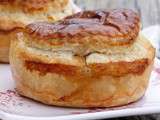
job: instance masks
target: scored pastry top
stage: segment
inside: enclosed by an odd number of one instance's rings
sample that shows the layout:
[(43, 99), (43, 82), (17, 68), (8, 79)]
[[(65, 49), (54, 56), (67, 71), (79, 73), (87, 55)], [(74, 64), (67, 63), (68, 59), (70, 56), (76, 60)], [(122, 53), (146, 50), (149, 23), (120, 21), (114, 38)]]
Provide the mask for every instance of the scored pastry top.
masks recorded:
[[(69, 43), (74, 44), (74, 43), (83, 44), (90, 43), (101, 42), (108, 45), (123, 45), (132, 43), (137, 37), (139, 33), (140, 27), (140, 19), (139, 15), (135, 12), (131, 10), (121, 9), (113, 9), (115, 10), (105, 11), (86, 11), (80, 12), (71, 16), (69, 16), (62, 20), (58, 22), (53, 24), (43, 23), (34, 23), (27, 26), (26, 30), (29, 35), (34, 39), (42, 40), (42, 39), (50, 44), (56, 45), (65, 43)], [(58, 42), (57, 39), (61, 39)], [(50, 40), (53, 39), (52, 41)]]

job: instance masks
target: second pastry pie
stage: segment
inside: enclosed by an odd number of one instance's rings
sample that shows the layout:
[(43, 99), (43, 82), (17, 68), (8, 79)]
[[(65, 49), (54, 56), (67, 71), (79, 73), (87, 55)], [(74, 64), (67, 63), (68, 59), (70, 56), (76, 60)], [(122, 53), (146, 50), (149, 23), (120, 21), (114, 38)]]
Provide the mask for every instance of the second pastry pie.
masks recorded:
[(53, 0), (55, 1), (47, 0), (5, 0), (1, 0), (0, 3), (0, 62), (8, 62), (8, 56), (10, 41), (14, 36), (14, 32), (15, 32), (19, 29), (24, 28), (26, 25), (36, 21), (45, 21), (52, 22), (60, 19), (64, 17), (73, 13), (73, 11), (74, 11), (71, 3), (70, 0)]

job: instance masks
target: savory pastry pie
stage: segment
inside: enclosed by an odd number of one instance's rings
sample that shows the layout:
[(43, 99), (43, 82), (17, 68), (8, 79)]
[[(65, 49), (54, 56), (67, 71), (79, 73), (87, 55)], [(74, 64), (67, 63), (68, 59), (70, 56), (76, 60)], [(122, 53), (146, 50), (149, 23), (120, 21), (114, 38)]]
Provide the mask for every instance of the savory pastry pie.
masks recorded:
[(52, 22), (61, 19), (67, 15), (69, 15), (73, 13), (73, 9), (70, 0), (0, 0), (0, 62), (8, 62), (8, 53), (9, 49), (10, 41), (14, 36), (13, 36), (15, 31), (20, 28), (24, 28), (26, 25), (36, 21), (45, 21)]
[(138, 14), (131, 10), (123, 9), (116, 9), (109, 11), (85, 11), (75, 14), (53, 24), (45, 23), (41, 22), (28, 25), (25, 30), (17, 34), (17, 39), (13, 40), (11, 45), (10, 60), (13, 77), (16, 82), (17, 91), (22, 95), (44, 103), (51, 105), (75, 107), (107, 107), (123, 105), (136, 101), (142, 97), (146, 91), (154, 60), (155, 54), (155, 50), (148, 40), (140, 33), (140, 19)]

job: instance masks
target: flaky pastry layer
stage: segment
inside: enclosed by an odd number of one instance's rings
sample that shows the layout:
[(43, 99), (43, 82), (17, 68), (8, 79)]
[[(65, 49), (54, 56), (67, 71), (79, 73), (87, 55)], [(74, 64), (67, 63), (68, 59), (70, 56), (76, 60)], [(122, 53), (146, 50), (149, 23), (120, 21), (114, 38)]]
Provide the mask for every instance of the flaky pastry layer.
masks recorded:
[(142, 48), (135, 49), (129, 53), (125, 52), (118, 55), (111, 55), (96, 53), (92, 53), (87, 56), (74, 56), (73, 52), (63, 51), (56, 52), (41, 50), (36, 48), (28, 47), (25, 43), (22, 38), (22, 32), (17, 40), (12, 41), (11, 47), (10, 58), (12, 73), (13, 77), (16, 82), (16, 88), (18, 92), (22, 95), (49, 105), (65, 106), (74, 107), (106, 107), (117, 106), (127, 104), (136, 101), (141, 98), (144, 94), (148, 85), (148, 83), (153, 64), (155, 51), (151, 44), (142, 36), (139, 36), (138, 43)]

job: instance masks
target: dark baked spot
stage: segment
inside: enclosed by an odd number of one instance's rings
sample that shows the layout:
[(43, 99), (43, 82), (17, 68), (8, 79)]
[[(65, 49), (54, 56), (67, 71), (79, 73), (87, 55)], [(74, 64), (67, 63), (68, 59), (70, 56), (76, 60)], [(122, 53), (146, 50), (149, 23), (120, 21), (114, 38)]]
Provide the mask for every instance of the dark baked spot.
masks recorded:
[(35, 10), (42, 10), (46, 9), (47, 5), (49, 1), (50, 0), (24, 0), (20, 3), (23, 8), (24, 11), (27, 12), (31, 12)]
[(61, 74), (66, 76), (70, 75), (68, 76), (74, 76), (76, 73), (76, 67), (74, 66), (69, 65), (68, 67), (68, 65), (60, 64), (48, 64), (35, 62), (29, 61), (25, 61), (24, 66), (25, 64), (26, 69), (30, 70), (31, 71), (39, 71), (39, 74), (42, 75), (46, 75), (48, 73), (54, 73)]
[(12, 4), (16, 1), (14, 0), (0, 0), (0, 4), (8, 4), (8, 3)]

